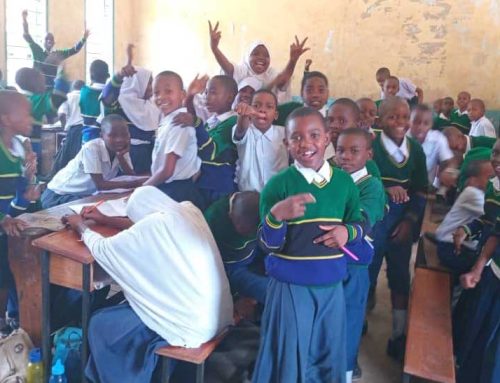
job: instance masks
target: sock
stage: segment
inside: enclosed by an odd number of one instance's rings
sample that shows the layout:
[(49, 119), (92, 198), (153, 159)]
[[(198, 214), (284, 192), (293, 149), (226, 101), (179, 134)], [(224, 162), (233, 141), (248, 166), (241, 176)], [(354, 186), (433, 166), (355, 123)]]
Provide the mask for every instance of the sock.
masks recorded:
[(393, 325), (392, 328), (392, 334), (391, 338), (394, 340), (403, 335), (404, 335), (406, 328), (406, 324), (407, 310), (397, 309), (393, 309), (392, 312)]
[(346, 374), (346, 383), (352, 383), (352, 381), (353, 371), (347, 371)]

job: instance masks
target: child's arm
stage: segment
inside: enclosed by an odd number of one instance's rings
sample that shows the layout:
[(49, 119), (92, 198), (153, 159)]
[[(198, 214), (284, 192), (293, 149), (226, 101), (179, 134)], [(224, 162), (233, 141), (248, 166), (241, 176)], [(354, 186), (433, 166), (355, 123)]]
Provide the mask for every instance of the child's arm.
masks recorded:
[(80, 215), (86, 220), (91, 220), (99, 224), (114, 227), (122, 230), (127, 229), (133, 225), (133, 222), (127, 217), (109, 217), (101, 213), (98, 208), (92, 206), (83, 208)]
[[(196, 116), (196, 111), (194, 105), (194, 99), (195, 95), (201, 93), (205, 91), (206, 87), (209, 77), (205, 75), (199, 79), (197, 74), (194, 80), (190, 84), (187, 90), (187, 95), (185, 101), (185, 105), (188, 111), (191, 115)], [(194, 125), (194, 120), (193, 123)]]
[(129, 189), (138, 187), (143, 185), (144, 179), (139, 179), (131, 181), (121, 181), (105, 180), (102, 174), (98, 173), (91, 173), (90, 175), (98, 191), (102, 190), (123, 189)]
[(23, 22), (23, 37), (25, 40), (29, 45), (33, 55), (33, 59), (36, 60), (42, 61), (44, 57), (44, 53), (42, 47), (39, 46), (33, 39), (29, 32), (29, 27), (27, 19), (28, 15), (28, 11), (27, 10), (23, 10), (22, 14)]
[(233, 78), (234, 69), (233, 65), (221, 51), (218, 46), (221, 38), (221, 31), (218, 30), (219, 22), (216, 23), (214, 28), (209, 20), (210, 45), (213, 53), (218, 63), (221, 67), (225, 74)]
[(73, 47), (65, 49), (55, 51), (63, 57), (65, 59), (71, 56), (76, 54), (82, 49), (86, 42), (90, 34), (90, 30), (85, 30), (83, 36)]
[(467, 273), (460, 276), (460, 281), (463, 288), (467, 289), (474, 288), (480, 281), (483, 269), (494, 254), (496, 249), (499, 244), (499, 237), (496, 235), (491, 235), (487, 240), (483, 247), (480, 255), (470, 272)]
[(295, 67), (299, 59), (302, 54), (311, 49), (304, 47), (306, 42), (308, 38), (306, 37), (301, 43), (295, 35), (295, 40), (290, 47), (290, 57), (286, 67), (268, 86), (268, 90), (276, 87), (280, 89), (284, 88), (291, 78), (294, 72)]
[(423, 91), (420, 87), (416, 87), (415, 92), (417, 95), (419, 105), (423, 103), (424, 96)]
[(107, 83), (103, 89), (100, 97), (103, 104), (108, 107), (112, 106), (118, 99), (120, 92), (121, 86), (124, 78), (133, 76), (136, 72), (136, 71), (132, 64), (133, 56), (133, 50), (134, 46), (132, 44), (128, 44), (127, 49), (127, 62), (125, 66), (121, 68), (121, 70), (114, 75), (111, 80)]
[(116, 154), (120, 167), (124, 174), (129, 175), (134, 175), (136, 174), (131, 164), (130, 156), (128, 155), (130, 148), (130, 142), (129, 145), (124, 149), (122, 151), (116, 152)]
[(175, 168), (177, 162), (180, 156), (173, 152), (169, 152), (166, 156), (165, 162), (163, 167), (158, 171), (151, 176), (144, 184), (144, 186), (151, 185), (153, 186), (161, 184), (165, 182), (173, 175)]
[(258, 117), (262, 115), (263, 118), (265, 118), (265, 113), (260, 113), (254, 108), (252, 106), (245, 103), (239, 103), (236, 108), (236, 113), (238, 114), (237, 123), (233, 135), (233, 141), (237, 142), (243, 139), (250, 125), (251, 117)]

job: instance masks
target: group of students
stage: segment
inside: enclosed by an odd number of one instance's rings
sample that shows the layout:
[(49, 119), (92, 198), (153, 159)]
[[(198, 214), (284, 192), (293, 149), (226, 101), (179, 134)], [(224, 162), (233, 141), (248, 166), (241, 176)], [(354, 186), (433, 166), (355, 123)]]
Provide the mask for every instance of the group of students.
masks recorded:
[[(14, 217), (36, 203), (40, 196), (36, 182), (37, 162), (27, 140), (36, 114), (53, 114), (62, 104), (69, 133), (58, 155), (53, 176), (40, 198), (45, 209), (105, 190), (137, 188), (128, 199), (127, 217), (109, 218), (92, 208), (64, 220), (78, 232), (96, 260), (122, 288), (128, 303), (98, 311), (91, 319), (89, 333), (90, 358), (86, 373), (91, 381), (151, 381), (156, 367), (155, 349), (165, 344), (196, 348), (233, 322), (232, 294), (251, 297), (263, 305), (259, 354), (253, 372), (253, 382), (349, 382), (360, 373), (357, 358), (367, 309), (374, 307), (377, 278), (385, 257), (391, 298), (393, 325), (386, 352), (400, 361), (404, 355), (412, 244), (418, 239), (430, 184), (450, 199), (458, 188), (458, 198), (437, 233), (441, 260), (453, 267), (465, 288), (476, 288), (462, 295), (456, 307), (460, 310), (456, 343), (459, 382), (493, 382), (499, 378), (500, 252), (498, 248), (500, 192), (500, 141), (490, 135), (483, 102), (463, 91), (458, 95), (458, 110), (449, 110), (449, 99), (434, 104), (434, 110), (423, 103), (423, 91), (408, 80), (392, 76), (386, 67), (375, 72), (382, 91), (381, 100), (339, 98), (329, 104), (329, 81), (323, 73), (306, 68), (301, 84), (302, 102), (287, 102), (290, 80), (307, 41), (294, 40), (286, 68), (279, 73), (270, 66), (270, 53), (263, 42), (252, 44), (243, 64), (233, 64), (220, 50), (221, 31), (209, 24), (211, 49), (224, 74), (194, 79), (186, 91), (180, 75), (166, 70), (153, 77), (151, 72), (133, 65), (133, 46), (127, 47), (128, 63), (110, 79), (107, 64), (97, 59), (90, 66), (91, 84), (80, 87), (78, 96), (67, 97), (68, 86), (61, 70), (50, 85), (38, 69), (22, 68), (16, 75), (17, 84), (28, 96), (12, 91), (0, 91), (1, 225), (8, 235), (18, 235), (27, 224)], [(6, 257), (6, 238), (2, 236), (0, 294), (13, 284)], [(88, 220), (124, 229), (120, 234), (107, 239), (94, 232)], [(114, 179), (120, 174), (142, 176), (129, 180)], [(82, 119), (73, 119), (72, 111), (79, 109)]]

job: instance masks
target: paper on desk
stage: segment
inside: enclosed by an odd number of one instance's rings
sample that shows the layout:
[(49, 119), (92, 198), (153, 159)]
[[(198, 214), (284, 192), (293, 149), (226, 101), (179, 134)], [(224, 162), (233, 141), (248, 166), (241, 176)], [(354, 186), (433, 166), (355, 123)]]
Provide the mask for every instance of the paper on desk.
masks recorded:
[[(128, 197), (122, 197), (124, 198), (115, 199), (106, 201), (96, 208), (103, 214), (110, 217), (122, 217), (127, 216), (126, 211), (127, 201)], [(79, 215), (84, 207), (93, 206), (97, 203), (86, 203), (84, 204), (75, 204), (68, 207), (76, 213)]]

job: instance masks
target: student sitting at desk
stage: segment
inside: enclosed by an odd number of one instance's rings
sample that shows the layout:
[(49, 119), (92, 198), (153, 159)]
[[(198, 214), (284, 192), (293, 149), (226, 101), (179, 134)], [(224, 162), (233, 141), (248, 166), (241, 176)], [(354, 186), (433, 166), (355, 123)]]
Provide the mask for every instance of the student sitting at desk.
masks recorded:
[[(131, 195), (127, 207), (128, 218), (105, 218), (104, 223), (128, 229), (110, 238), (105, 238), (85, 225), (82, 217), (78, 215), (67, 217), (68, 223), (81, 234), (84, 242), (96, 260), (103, 268), (123, 289), (127, 303), (99, 311), (91, 319), (89, 330), (90, 357), (86, 373), (91, 382), (150, 382), (158, 359), (154, 351), (167, 344), (192, 348), (208, 341), (232, 322), (233, 309), (229, 286), (217, 246), (201, 211), (189, 202), (177, 203), (154, 187), (146, 186), (138, 189)], [(86, 210), (84, 217), (99, 221), (102, 215)]]
[(112, 181), (118, 174), (120, 170), (124, 173), (130, 175), (135, 174), (132, 165), (129, 153), (130, 143), (130, 137), (126, 121), (120, 115), (109, 115), (102, 120), (101, 128), (102, 138), (93, 140), (85, 144), (75, 158), (68, 163), (66, 167), (59, 171), (48, 185), (42, 196), (42, 205), (45, 209), (82, 198), (92, 194), (99, 190), (110, 190), (118, 188), (133, 188), (141, 185), (145, 178), (131, 181)]

